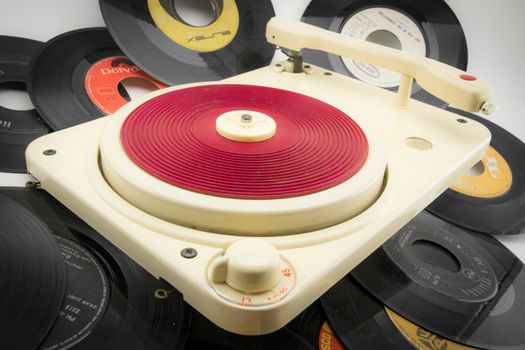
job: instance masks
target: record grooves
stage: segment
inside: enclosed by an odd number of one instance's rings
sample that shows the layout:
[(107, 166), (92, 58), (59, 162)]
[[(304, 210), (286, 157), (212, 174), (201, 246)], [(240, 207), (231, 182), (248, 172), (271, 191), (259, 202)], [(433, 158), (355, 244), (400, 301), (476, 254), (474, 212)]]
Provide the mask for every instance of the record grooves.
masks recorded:
[[(186, 340), (188, 314), (181, 295), (168, 284), (157, 280), (140, 267), (44, 191), (15, 188), (1, 188), (0, 193), (30, 211), (34, 221), (44, 224), (54, 236), (56, 243), (62, 252), (56, 255), (61, 260), (61, 268), (65, 265), (67, 273), (65, 281), (66, 287), (65, 297), (61, 297), (62, 305), (59, 313), (55, 313), (53, 327), (40, 347), (42, 349), (65, 349), (74, 344), (76, 349), (104, 349), (109, 348), (144, 349), (181, 349)], [(161, 298), (155, 296), (159, 289), (163, 291)]]
[[(13, 110), (0, 106), (0, 147), (2, 151), (0, 154), (0, 172), (5, 172), (26, 173), (26, 168), (24, 152), (28, 144), (35, 139), (48, 133), (49, 129), (43, 122), (36, 110)], [(41, 47), (43, 43), (37, 41), (23, 38), (4, 36), (0, 36), (0, 88), (5, 88), (22, 91), (26, 91), (29, 78), (29, 69), (30, 61), (33, 56)]]
[[(467, 64), (467, 46), (465, 36), (458, 20), (451, 9), (443, 0), (427, 2), (417, 2), (405, 0), (312, 0), (303, 14), (302, 21), (329, 30), (434, 59), (465, 71)], [(399, 75), (387, 70), (354, 60), (315, 50), (304, 50), (303, 56), (305, 61), (365, 81), (374, 85), (396, 91), (399, 84)], [(412, 98), (437, 106), (443, 107), (447, 104), (424, 90), (415, 82), (412, 91)]]
[(167, 87), (146, 74), (124, 55), (105, 28), (88, 28), (65, 33), (50, 40), (36, 53), (31, 62), (31, 77), (28, 89), (33, 103), (47, 124), (54, 130), (59, 130), (92, 120), (113, 113), (129, 101), (129, 97), (123, 88), (120, 82), (127, 78), (134, 78), (147, 80), (158, 88)]
[[(269, 64), (274, 54), (274, 49), (265, 39), (265, 26), (269, 19), (275, 15), (270, 1), (266, 0), (257, 1), (237, 0), (211, 1), (219, 10), (220, 15), (210, 25), (203, 27), (195, 27), (182, 22), (175, 10), (167, 1), (151, 0), (100, 0), (100, 7), (107, 26), (113, 37), (126, 54), (143, 69), (152, 76), (169, 85), (221, 79), (252, 70)], [(191, 46), (192, 42), (204, 44), (197, 47)]]
[(86, 75), (91, 66), (101, 59), (113, 56), (122, 56), (122, 53), (105, 28), (79, 29), (72, 32), (65, 33), (48, 41), (34, 57), (31, 63), (31, 77), (28, 89), (33, 103), (47, 124), (55, 131), (95, 119), (104, 115), (91, 101), (84, 88)]
[(64, 295), (66, 284), (66, 278), (64, 266), (60, 252), (53, 239), (48, 228), (25, 208), (7, 197), (3, 190), (0, 196), (0, 265), (0, 316), (1, 344), (4, 349), (33, 349), (38, 347), (51, 328), (59, 312)]
[(429, 350), (445, 349), (452, 350), (465, 350), (474, 348), (457, 343), (442, 337), (423, 328), (402, 317), (386, 307), (372, 296), (349, 275), (340, 281), (321, 297), (322, 306), (335, 333), (348, 349), (364, 349)]
[(509, 132), (486, 119), (473, 114), (449, 107), (448, 110), (481, 123), (490, 130), (492, 137), (489, 150), (482, 160), (480, 173), (471, 175), (465, 175), (428, 206), (429, 211), (442, 218), (457, 225), (480, 232), (491, 234), (517, 234), (525, 232), (525, 164), (522, 159), (525, 154), (525, 144)]
[(288, 327), (285, 327), (277, 331), (267, 335), (257, 336), (245, 336), (232, 333), (224, 330), (216, 326), (195, 310), (191, 311), (191, 326), (187, 344), (184, 349), (189, 350), (214, 349), (219, 350), (265, 350), (269, 349), (282, 350), (314, 350), (315, 348), (309, 344), (297, 334)]
[(493, 237), (477, 234), (452, 225), (426, 212), (422, 212), (388, 241), (353, 270), (351, 274), (367, 291), (395, 312), (424, 328), (441, 336), (470, 346), (494, 349), (521, 349), (525, 347), (525, 335), (518, 325), (525, 319), (525, 294), (518, 292), (525, 288), (525, 270), (522, 262)]

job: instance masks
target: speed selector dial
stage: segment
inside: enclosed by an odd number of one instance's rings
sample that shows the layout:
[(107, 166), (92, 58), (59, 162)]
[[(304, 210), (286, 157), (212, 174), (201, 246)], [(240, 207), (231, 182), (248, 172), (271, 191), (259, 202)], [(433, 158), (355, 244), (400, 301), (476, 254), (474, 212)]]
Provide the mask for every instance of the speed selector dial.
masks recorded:
[(218, 295), (231, 302), (242, 305), (251, 306), (261, 306), (279, 301), (289, 292), (293, 285), (295, 277), (291, 267), (280, 256), (276, 248), (265, 240), (253, 238), (237, 240), (229, 246), (226, 251), (214, 260), (210, 266), (209, 273), (209, 278), (213, 288)]

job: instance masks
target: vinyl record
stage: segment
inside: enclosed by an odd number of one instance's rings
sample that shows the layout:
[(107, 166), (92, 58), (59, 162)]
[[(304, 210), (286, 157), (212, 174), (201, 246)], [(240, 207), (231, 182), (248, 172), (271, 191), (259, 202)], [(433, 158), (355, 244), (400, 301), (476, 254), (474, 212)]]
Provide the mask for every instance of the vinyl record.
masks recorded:
[(65, 33), (50, 40), (41, 49), (33, 58), (31, 65), (31, 77), (29, 87), (30, 96), (36, 108), (42, 117), (52, 129), (59, 130), (98, 118), (112, 113), (129, 101), (129, 97), (120, 84), (125, 78), (136, 78), (148, 80), (160, 89), (166, 86), (150, 77), (126, 57), (120, 50), (105, 28), (88, 28)]
[(473, 114), (455, 109), (449, 107), (449, 111), (460, 114), (483, 124), (490, 130), (492, 137), (489, 149), (481, 161), (472, 168), (469, 173), (463, 176), (432, 203), (427, 208), (434, 214), (448, 221), (466, 228), (485, 233), (494, 234), (515, 234), (525, 232), (525, 164), (523, 160), (525, 153), (525, 144), (509, 132), (486, 119)]
[(409, 321), (380, 303), (358, 284), (351, 276), (347, 276), (322, 296), (321, 300), (328, 319), (335, 332), (348, 349), (375, 349), (416, 350), (465, 350), (473, 348), (451, 341), (435, 334)]
[(327, 320), (327, 318), (319, 301), (316, 301), (294, 319), (286, 326), (294, 331), (316, 349), (323, 350), (344, 350), (346, 348), (335, 334)]
[(261, 67), (269, 64), (274, 54), (274, 48), (265, 39), (266, 24), (275, 14), (270, 0), (253, 1), (245, 0), (211, 0), (210, 5), (214, 13), (212, 23), (201, 27), (193, 26), (185, 22), (177, 11), (177, 4), (172, 1), (162, 0), (99, 0), (102, 13), (108, 29), (123, 51), (135, 62), (153, 77), (170, 85), (193, 82), (222, 79)]
[(184, 345), (187, 332), (186, 325), (188, 318), (187, 310), (180, 294), (168, 284), (153, 277), (44, 191), (13, 188), (2, 188), (0, 192), (32, 212), (52, 232), (61, 251), (66, 271), (66, 290), (59, 316), (39, 349), (69, 349), (72, 345), (76, 349), (179, 349)]
[(42, 341), (53, 325), (59, 313), (65, 294), (66, 275), (64, 266), (59, 249), (47, 227), (26, 209), (2, 194), (0, 194), (0, 262), (0, 340), (2, 349), (35, 349)]
[[(13, 110), (0, 106), (0, 172), (9, 172), (26, 173), (25, 154), (25, 150), (28, 144), (35, 139), (48, 133), (49, 129), (42, 121), (35, 109), (27, 110)], [(29, 66), (32, 56), (38, 51), (42, 44), (38, 41), (16, 37), (0, 36), (0, 88), (4, 88), (24, 91), (26, 90), (29, 77)]]
[[(467, 64), (467, 44), (462, 28), (453, 12), (443, 0), (421, 2), (406, 0), (312, 0), (304, 12), (302, 20), (307, 23), (336, 32), (434, 59), (465, 71)], [(377, 86), (396, 91), (400, 80), (400, 74), (346, 57), (339, 56), (316, 50), (304, 50), (303, 56), (305, 61), (358, 79)], [(442, 107), (445, 103), (427, 92), (415, 83), (412, 90), (412, 97), (421, 101)]]
[(422, 212), (350, 273), (368, 291), (389, 308), (414, 323), (445, 338), (476, 347), (495, 349), (525, 349), (525, 333), (520, 325), (525, 324), (525, 270), (522, 262), (493, 237), (469, 232), (446, 222), (426, 212)]
[(199, 350), (203, 349), (226, 350), (265, 350), (269, 349), (276, 350), (314, 350), (314, 347), (311, 346), (296, 333), (285, 327), (271, 334), (259, 336), (245, 336), (232, 333), (217, 327), (196, 310), (192, 309), (190, 330), (185, 350)]

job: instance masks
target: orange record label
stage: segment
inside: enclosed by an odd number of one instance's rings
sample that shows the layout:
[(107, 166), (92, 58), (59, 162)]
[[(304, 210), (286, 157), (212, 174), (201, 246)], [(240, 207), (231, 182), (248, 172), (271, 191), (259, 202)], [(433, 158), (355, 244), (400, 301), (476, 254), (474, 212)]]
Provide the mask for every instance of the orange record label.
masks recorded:
[(400, 332), (416, 349), (423, 350), (472, 350), (477, 348), (466, 346), (441, 337), (420, 327), (413, 323), (405, 319), (391, 310), (385, 307), (385, 311), (394, 325)]
[(108, 115), (113, 113), (128, 102), (119, 92), (118, 86), (120, 82), (127, 78), (139, 78), (148, 80), (160, 89), (167, 87), (167, 86), (156, 80), (143, 71), (125, 56), (114, 56), (112, 57), (104, 58), (93, 65), (86, 74), (85, 87), (87, 93), (92, 102), (104, 113)]
[(512, 182), (512, 173), (508, 164), (501, 154), (490, 146), (481, 161), (483, 166), (481, 173), (474, 175), (464, 175), (449, 188), (455, 191), (470, 196), (482, 198), (494, 198), (505, 194), (510, 189)]
[(345, 350), (345, 347), (343, 346), (326, 321), (325, 321), (322, 326), (319, 333), (319, 350)]

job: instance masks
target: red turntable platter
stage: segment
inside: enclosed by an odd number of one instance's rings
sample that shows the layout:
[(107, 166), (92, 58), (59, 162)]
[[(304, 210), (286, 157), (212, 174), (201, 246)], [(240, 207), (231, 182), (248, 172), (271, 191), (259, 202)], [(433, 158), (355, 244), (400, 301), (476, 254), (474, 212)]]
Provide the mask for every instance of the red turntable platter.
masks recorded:
[[(361, 169), (368, 156), (368, 142), (363, 130), (345, 113), (319, 100), (301, 94), (269, 87), (242, 85), (206, 85), (172, 91), (144, 103), (129, 114), (121, 129), (121, 139), (124, 150), (130, 159), (146, 172), (163, 181), (194, 192), (221, 197), (244, 199), (272, 199), (287, 198), (315, 193), (337, 185), (349, 179)], [(225, 138), (216, 131), (216, 119), (228, 111), (247, 110), (261, 113), (275, 120), (276, 130), (272, 138), (258, 142), (240, 142)]]

